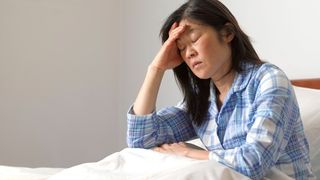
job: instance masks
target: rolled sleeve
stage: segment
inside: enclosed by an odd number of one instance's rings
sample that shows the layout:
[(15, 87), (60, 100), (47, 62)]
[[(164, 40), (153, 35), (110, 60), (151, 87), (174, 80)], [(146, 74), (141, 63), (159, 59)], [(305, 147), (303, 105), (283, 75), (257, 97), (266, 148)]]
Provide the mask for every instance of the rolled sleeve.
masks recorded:
[(128, 112), (127, 117), (128, 122), (127, 139), (127, 143), (129, 147), (142, 148), (149, 148), (166, 143), (170, 143), (184, 141), (188, 140), (196, 136), (193, 126), (185, 111), (177, 107), (170, 107), (164, 108), (159, 111), (155, 111), (150, 114), (144, 115), (135, 115), (133, 111), (133, 106), (131, 106)]

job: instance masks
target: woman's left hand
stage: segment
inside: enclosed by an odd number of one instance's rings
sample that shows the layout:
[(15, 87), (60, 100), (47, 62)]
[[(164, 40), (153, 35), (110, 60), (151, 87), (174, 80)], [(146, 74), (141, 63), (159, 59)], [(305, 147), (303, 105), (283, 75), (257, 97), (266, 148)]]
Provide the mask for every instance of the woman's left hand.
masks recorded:
[(164, 144), (158, 147), (153, 148), (154, 151), (162, 153), (166, 153), (178, 155), (187, 157), (195, 159), (204, 160), (208, 160), (209, 158), (209, 152), (205, 150), (201, 150), (192, 148), (187, 146), (185, 143), (181, 142), (177, 143), (167, 144)]
[(191, 149), (192, 148), (187, 147), (187, 145), (185, 143), (181, 142), (177, 143), (167, 144), (164, 144), (158, 147), (153, 148), (153, 150), (157, 152), (173, 154), (183, 156), (187, 156)]

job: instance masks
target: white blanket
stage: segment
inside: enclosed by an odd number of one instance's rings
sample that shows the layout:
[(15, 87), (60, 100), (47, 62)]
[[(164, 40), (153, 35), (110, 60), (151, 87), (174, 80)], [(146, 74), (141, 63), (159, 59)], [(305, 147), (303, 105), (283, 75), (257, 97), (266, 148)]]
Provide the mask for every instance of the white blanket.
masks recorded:
[(62, 170), (64, 169), (60, 168), (33, 168), (23, 167), (5, 166), (1, 165), (0, 168), (0, 180), (46, 180), (53, 175), (56, 174)]
[(160, 153), (144, 149), (133, 149), (127, 148), (119, 152), (113, 154), (98, 162), (82, 164), (68, 169), (66, 169), (50, 178), (49, 180), (65, 180), (69, 179), (86, 180), (90, 179), (101, 180), (118, 180), (122, 179), (131, 180), (144, 180), (148, 179), (163, 180), (182, 180), (193, 179), (202, 180), (200, 179), (213, 180), (218, 179), (231, 180), (235, 179), (239, 180), (248, 178), (214, 161), (202, 160), (196, 160), (184, 157)]
[[(148, 179), (155, 180), (207, 180), (236, 180), (249, 179), (249, 178), (221, 164), (211, 160), (197, 160), (174, 155), (159, 153), (151, 150), (126, 148), (126, 149), (108, 156), (102, 160), (97, 162), (81, 164), (67, 169), (47, 168), (24, 168), (0, 166), (0, 180), (150, 180)], [(264, 179), (279, 179), (283, 180), (290, 179), (284, 174), (278, 170), (272, 169)]]

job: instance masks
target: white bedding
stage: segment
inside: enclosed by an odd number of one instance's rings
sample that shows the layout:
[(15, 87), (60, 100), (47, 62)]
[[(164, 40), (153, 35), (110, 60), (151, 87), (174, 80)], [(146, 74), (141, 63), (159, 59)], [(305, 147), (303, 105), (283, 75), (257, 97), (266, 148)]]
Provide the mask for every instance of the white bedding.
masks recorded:
[(42, 180), (46, 179), (51, 180), (86, 180), (90, 179), (101, 180), (120, 180), (124, 179), (131, 180), (140, 180), (153, 179), (157, 180), (188, 179), (203, 179), (210, 180), (223, 178), (227, 180), (240, 179), (248, 179), (248, 178), (214, 161), (210, 161), (196, 160), (180, 156), (159, 153), (151, 150), (126, 148), (126, 149), (108, 156), (102, 160), (97, 162), (81, 164), (67, 169), (41, 168), (37, 169), (1, 166), (0, 167), (0, 179), (17, 180)]
[(159, 153), (151, 150), (127, 148), (117, 153), (115, 153), (96, 163), (90, 163), (84, 164), (65, 170), (49, 179), (51, 180), (70, 179), (84, 180), (87, 179), (94, 179), (99, 180), (106, 179), (113, 179), (117, 180), (122, 179), (138, 180), (153, 179), (161, 180), (184, 179), (206, 179), (210, 180), (217, 179), (224, 177), (223, 179), (249, 179), (232, 170), (213, 161), (206, 161), (196, 160), (184, 157)]
[[(204, 160), (196, 160), (180, 156), (159, 153), (151, 150), (127, 148), (119, 152), (113, 154), (98, 162), (81, 164), (67, 169), (44, 168), (36, 169), (0, 166), (0, 179), (13, 180), (78, 180), (87, 180), (91, 179), (98, 180), (145, 180), (149, 179), (156, 180), (191, 180), (195, 179), (200, 180), (216, 180), (220, 179), (227, 180), (237, 180), (250, 179), (225, 166), (214, 161)], [(269, 172), (265, 179), (281, 179), (285, 180), (290, 178), (275, 169)]]
[(22, 167), (4, 166), (0, 166), (0, 180), (45, 180), (52, 176), (53, 175), (64, 169), (61, 168), (32, 168)]

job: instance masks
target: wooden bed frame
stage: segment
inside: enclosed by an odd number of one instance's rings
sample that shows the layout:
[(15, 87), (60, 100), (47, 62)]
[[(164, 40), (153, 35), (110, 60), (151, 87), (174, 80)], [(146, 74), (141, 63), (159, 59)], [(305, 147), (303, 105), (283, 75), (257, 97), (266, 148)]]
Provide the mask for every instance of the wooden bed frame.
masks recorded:
[(292, 85), (303, 87), (316, 89), (320, 89), (320, 78), (316, 78), (312, 79), (301, 79), (291, 80)]

